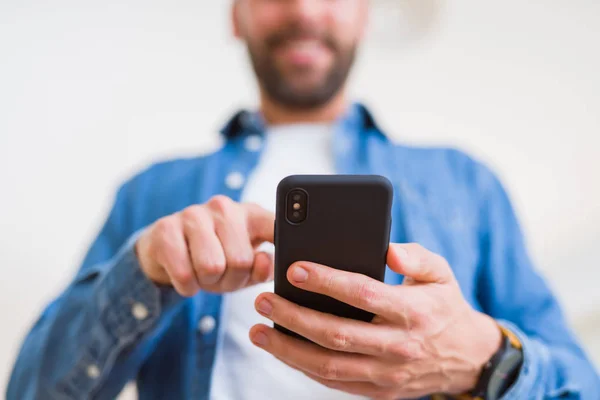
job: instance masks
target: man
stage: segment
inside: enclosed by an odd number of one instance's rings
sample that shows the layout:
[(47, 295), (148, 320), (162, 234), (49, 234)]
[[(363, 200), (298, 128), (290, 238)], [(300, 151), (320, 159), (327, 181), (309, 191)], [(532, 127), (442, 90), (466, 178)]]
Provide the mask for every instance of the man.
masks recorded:
[[(499, 182), (488, 169), (456, 150), (402, 147), (389, 142), (363, 106), (347, 103), (344, 86), (365, 27), (368, 4), (366, 0), (236, 0), (233, 6), (234, 34), (246, 42), (260, 88), (261, 113), (240, 112), (222, 129), (227, 142), (222, 149), (209, 156), (157, 164), (125, 183), (119, 191), (112, 212), (70, 286), (48, 306), (24, 342), (8, 388), (8, 399), (53, 399), (114, 398), (128, 381), (136, 379), (141, 399), (400, 399), (451, 395), (492, 399), (597, 399), (600, 395), (599, 377), (570, 332), (553, 295), (530, 263), (512, 208)], [(273, 260), (261, 243), (272, 242), (275, 187), (281, 178), (294, 173), (373, 173), (387, 176), (394, 185), (393, 223), (385, 283), (310, 262), (298, 262), (289, 269), (288, 280), (302, 289), (322, 293), (376, 314), (371, 323), (346, 320), (300, 307), (272, 294)], [(314, 343), (297, 340), (272, 329), (272, 321), (310, 338)]]

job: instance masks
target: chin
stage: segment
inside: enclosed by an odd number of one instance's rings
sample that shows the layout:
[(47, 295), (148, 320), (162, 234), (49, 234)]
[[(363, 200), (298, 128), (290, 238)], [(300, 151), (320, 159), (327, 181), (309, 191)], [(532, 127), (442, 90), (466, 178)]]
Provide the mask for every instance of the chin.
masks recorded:
[(326, 84), (326, 79), (325, 74), (320, 73), (309, 76), (305, 75), (292, 77), (287, 80), (287, 85), (295, 91), (299, 93), (303, 93), (304, 92), (309, 93), (313, 92), (321, 87)]

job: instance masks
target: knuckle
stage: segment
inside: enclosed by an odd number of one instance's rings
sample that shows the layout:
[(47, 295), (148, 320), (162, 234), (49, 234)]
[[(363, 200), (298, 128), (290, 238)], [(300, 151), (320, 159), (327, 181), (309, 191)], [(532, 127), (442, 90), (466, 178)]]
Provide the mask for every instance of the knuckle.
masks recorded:
[(448, 267), (449, 269), (449, 264), (445, 257), (442, 256), (438, 254), (433, 254), (432, 256), (435, 263), (445, 267)]
[(384, 356), (386, 356), (392, 354), (389, 350), (389, 344), (387, 341), (383, 340), (372, 340), (369, 344), (372, 350), (375, 355)]
[(208, 206), (215, 211), (224, 214), (230, 211), (234, 204), (233, 200), (228, 197), (224, 195), (216, 195), (211, 198), (207, 203)]
[(420, 313), (415, 313), (411, 318), (415, 326), (423, 328), (429, 326), (429, 325), (432, 320), (432, 319), (429, 315), (422, 313), (418, 312)]
[(189, 269), (176, 268), (171, 269), (170, 273), (173, 279), (183, 287), (189, 287), (193, 285), (195, 280), (194, 272)]
[(299, 326), (302, 322), (302, 320), (299, 313), (294, 311), (289, 312), (285, 313), (285, 317), (284, 317), (289, 328), (295, 328)]
[(343, 351), (347, 349), (350, 345), (350, 339), (348, 334), (344, 330), (337, 328), (325, 332), (325, 342), (326, 346), (334, 350), (339, 351)]
[(205, 262), (200, 264), (197, 268), (198, 268), (199, 273), (207, 275), (219, 275), (225, 272), (226, 267), (224, 263), (216, 261), (208, 261), (210, 262)]
[(402, 358), (406, 360), (414, 361), (422, 358), (423, 350), (422, 352), (422, 347), (421, 343), (415, 340), (411, 340), (399, 344), (395, 347), (394, 351), (394, 355)]
[(404, 348), (402, 344), (403, 343), (395, 343), (387, 346), (385, 350), (386, 351), (386, 355), (390, 356), (394, 358), (403, 358), (404, 356)]
[(375, 283), (369, 280), (363, 280), (358, 287), (357, 294), (356, 294), (359, 305), (367, 307), (373, 304), (377, 301), (379, 295), (376, 287)]
[(156, 257), (163, 257), (169, 254), (172, 254), (177, 252), (176, 246), (178, 233), (177, 231), (178, 227), (176, 220), (172, 217), (166, 217), (159, 220), (154, 224), (151, 235), (151, 240), (152, 254)]
[(186, 223), (190, 224), (195, 222), (201, 219), (207, 215), (207, 211), (206, 211), (204, 206), (200, 205), (195, 205), (185, 208), (181, 213), (182, 217)]
[[(315, 282), (322, 285), (323, 289), (328, 292), (334, 292), (338, 286), (338, 279), (337, 275), (329, 273), (323, 273), (319, 279), (315, 279)], [(315, 270), (316, 275), (319, 276), (320, 272), (319, 270)]]
[(160, 219), (155, 222), (153, 230), (152, 230), (156, 240), (164, 240), (174, 233), (176, 226), (174, 218), (172, 216), (168, 216)]
[(339, 379), (340, 375), (338, 367), (335, 362), (330, 360), (326, 360), (320, 364), (318, 368), (317, 375), (325, 379), (330, 380), (334, 380)]
[(434, 264), (437, 271), (437, 275), (439, 275), (442, 279), (446, 279), (453, 275), (452, 270), (450, 265), (447, 259), (443, 256), (436, 254), (432, 254), (432, 260)]
[(422, 253), (427, 251), (421, 244), (412, 242), (414, 243), (410, 243), (406, 246), (409, 248), (409, 251), (414, 252), (418, 254), (422, 254)]
[(422, 327), (426, 326), (435, 319), (435, 317), (439, 314), (437, 309), (433, 306), (431, 302), (425, 301), (421, 301), (419, 306), (414, 308), (407, 317), (417, 326)]
[(227, 266), (233, 268), (250, 268), (253, 263), (253, 255), (249, 252), (240, 252), (235, 254), (228, 256), (227, 261)]
[(393, 370), (395, 371), (390, 371), (385, 374), (384, 377), (384, 381), (386, 385), (395, 386), (403, 385), (407, 380), (408, 378), (407, 374), (404, 371), (400, 370)]

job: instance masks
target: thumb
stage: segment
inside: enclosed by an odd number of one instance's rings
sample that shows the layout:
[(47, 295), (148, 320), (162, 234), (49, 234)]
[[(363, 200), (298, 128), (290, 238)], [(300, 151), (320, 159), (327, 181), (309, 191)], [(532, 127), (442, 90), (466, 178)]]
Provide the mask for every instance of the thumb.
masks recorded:
[(446, 260), (442, 257), (426, 249), (420, 245), (415, 243), (405, 244), (398, 244), (392, 243), (389, 247), (387, 257), (387, 264), (393, 271), (419, 282), (434, 283), (444, 283), (453, 279), (453, 274), (451, 269)]
[(273, 257), (269, 252), (258, 251), (255, 255), (251, 276), (247, 286), (258, 284), (273, 280), (274, 276), (274, 262)]
[(253, 246), (256, 246), (264, 242), (274, 243), (274, 223), (275, 217), (273, 213), (256, 204), (249, 203), (243, 205), (247, 213), (247, 220), (248, 232)]

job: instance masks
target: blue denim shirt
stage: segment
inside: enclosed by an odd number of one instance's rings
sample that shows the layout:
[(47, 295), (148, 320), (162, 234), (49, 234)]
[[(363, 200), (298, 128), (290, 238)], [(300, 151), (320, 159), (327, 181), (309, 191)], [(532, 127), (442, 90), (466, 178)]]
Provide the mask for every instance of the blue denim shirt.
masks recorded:
[[(114, 398), (128, 381), (137, 380), (140, 399), (208, 399), (210, 392), (211, 372), (220, 335), (220, 295), (201, 292), (193, 298), (182, 298), (171, 289), (157, 287), (141, 273), (133, 248), (139, 231), (160, 218), (221, 193), (239, 201), (245, 179), (259, 161), (263, 125), (258, 114), (239, 112), (222, 130), (226, 142), (220, 150), (207, 156), (159, 163), (131, 179), (120, 188), (110, 215), (88, 252), (76, 277), (60, 296), (47, 307), (26, 338), (14, 367), (7, 393), (8, 400)], [(364, 107), (356, 104), (337, 122), (333, 148), (336, 171), (343, 174), (380, 174), (390, 179), (394, 188), (393, 222), (391, 237), (392, 242), (417, 242), (446, 258), (452, 267), (466, 299), (473, 307), (490, 315), (515, 333), (523, 343), (524, 362), (518, 379), (503, 399), (600, 399), (600, 382), (597, 374), (568, 327), (555, 298), (544, 281), (535, 270), (527, 253), (514, 211), (499, 181), (489, 169), (459, 151), (445, 148), (418, 148), (390, 143)], [(387, 269), (386, 283), (400, 284), (402, 277)]]

